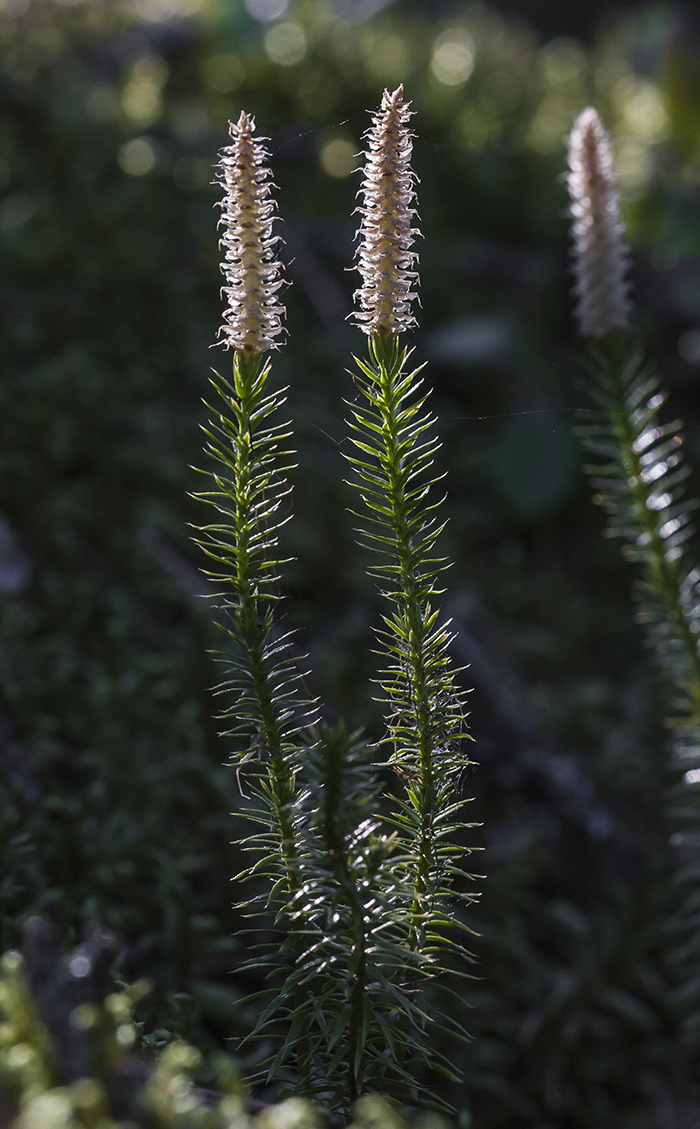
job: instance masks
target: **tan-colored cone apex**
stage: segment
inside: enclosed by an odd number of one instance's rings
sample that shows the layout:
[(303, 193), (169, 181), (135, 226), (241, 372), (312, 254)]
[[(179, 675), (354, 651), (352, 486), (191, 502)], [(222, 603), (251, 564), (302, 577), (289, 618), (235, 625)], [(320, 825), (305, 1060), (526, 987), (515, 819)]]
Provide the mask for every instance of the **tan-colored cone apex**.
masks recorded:
[(412, 137), (407, 125), (411, 114), (402, 85), (392, 93), (385, 90), (379, 111), (373, 115), (372, 124), (366, 135), (364, 177), (359, 194), (363, 200), (357, 210), (362, 217), (358, 234), (357, 267), (363, 281), (355, 296), (359, 308), (354, 316), (366, 334), (396, 335), (417, 324), (410, 307), (417, 296), (414, 290), (418, 280), (414, 267), (418, 256), (411, 248), (419, 231), (411, 225), (415, 211), (415, 175), (411, 167)]
[(267, 162), (268, 154), (262, 139), (254, 137), (255, 124), (253, 117), (242, 111), (237, 123), (229, 122), (231, 144), (222, 150), (217, 168), (217, 179), (224, 189), (219, 225), (223, 230), (219, 245), (225, 252), (221, 268), (227, 282), (222, 291), (227, 303), (218, 335), (227, 346), (249, 355), (260, 354), (277, 346), (276, 338), (283, 332), (284, 307), (277, 301), (277, 293), (282, 285), (281, 265), (276, 253), (278, 238), (272, 234), (277, 204), (271, 196), (270, 171)]
[(601, 339), (613, 330), (628, 328), (631, 304), (628, 297), (629, 284), (626, 278), (628, 263), (628, 250), (622, 239), (624, 228), (621, 220), (610, 138), (594, 108), (588, 107), (576, 119), (569, 138), (568, 159), (570, 170), (568, 177), (571, 206), (575, 284), (573, 290), (576, 300), (575, 312), (582, 336)]

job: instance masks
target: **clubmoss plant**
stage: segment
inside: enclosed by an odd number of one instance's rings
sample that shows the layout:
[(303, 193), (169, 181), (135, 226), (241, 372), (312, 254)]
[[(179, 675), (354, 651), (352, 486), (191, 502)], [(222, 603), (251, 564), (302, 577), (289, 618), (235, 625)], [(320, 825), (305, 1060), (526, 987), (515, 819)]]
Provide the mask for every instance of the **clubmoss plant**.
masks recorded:
[[(304, 693), (301, 673), (290, 651), (290, 637), (277, 629), (274, 619), (280, 569), (279, 536), (289, 492), (286, 475), (292, 463), (289, 424), (279, 421), (285, 394), (270, 386), (271, 364), (264, 354), (278, 346), (284, 311), (277, 298), (282, 281), (273, 226), (276, 214), (264, 141), (254, 135), (254, 120), (243, 111), (237, 123), (230, 123), (231, 144), (222, 150), (216, 174), (223, 190), (221, 220), (226, 306), (220, 337), (234, 355), (230, 379), (215, 373), (212, 383), (218, 395), (218, 408), (211, 407), (213, 421), (206, 430), (206, 449), (216, 468), (208, 473), (210, 488), (198, 496), (216, 509), (217, 521), (200, 529), (199, 542), (213, 563), (208, 574), (217, 585), (228, 646), (222, 657), (228, 675), (218, 690), (227, 698), (223, 716), (230, 726), (226, 735), (233, 740), (232, 761), (244, 767), (254, 795), (246, 813), (261, 829), (246, 845), (257, 854), (253, 872), (266, 876), (269, 893), (255, 903), (259, 911), (271, 912), (284, 936), (289, 937), (288, 907), (299, 886), (298, 858), (301, 734), (314, 720), (314, 705)], [(297, 1073), (308, 1083), (310, 1067), (303, 1040), (297, 1041)], [(281, 963), (292, 967), (299, 955), (298, 945), (281, 943)]]
[(408, 948), (415, 953), (433, 953), (445, 946), (454, 915), (450, 910), (452, 878), (463, 875), (456, 779), (467, 762), (464, 696), (457, 686), (448, 658), (450, 635), (436, 605), (439, 577), (448, 563), (435, 553), (441, 529), (440, 502), (431, 494), (436, 482), (432, 459), (440, 446), (419, 373), (407, 365), (412, 351), (402, 344), (401, 333), (417, 324), (413, 311), (416, 283), (415, 175), (411, 167), (412, 137), (409, 127), (410, 110), (402, 86), (385, 96), (368, 132), (361, 196), (357, 267), (363, 283), (356, 293), (358, 323), (370, 340), (367, 360), (357, 360), (359, 400), (352, 405), (353, 484), (362, 496), (360, 535), (378, 560), (372, 567), (387, 605), (380, 637), (380, 654), (386, 665), (379, 676), (380, 694), (387, 708), (385, 745), (390, 748), (390, 761), (406, 786), (395, 819), (403, 853), (404, 889), (410, 896)]
[(211, 473), (212, 488), (200, 496), (216, 508), (220, 519), (202, 530), (201, 545), (215, 564), (209, 575), (222, 589), (222, 605), (232, 649), (225, 658), (232, 675), (220, 690), (236, 692), (235, 704), (224, 713), (234, 724), (230, 734), (239, 740), (235, 756), (240, 764), (258, 760), (261, 785), (258, 793), (274, 821), (275, 837), (258, 845), (270, 850), (275, 874), (290, 896), (297, 884), (295, 865), (297, 849), (296, 807), (301, 794), (297, 779), (300, 753), (299, 732), (312, 721), (313, 708), (302, 692), (300, 675), (290, 655), (288, 639), (274, 631), (273, 610), (277, 601), (280, 561), (277, 557), (279, 530), (286, 518), (284, 508), (290, 490), (285, 479), (293, 457), (286, 445), (290, 435), (287, 424), (278, 422), (285, 395), (269, 387), (270, 364), (263, 354), (277, 346), (284, 311), (277, 298), (282, 282), (273, 226), (276, 206), (272, 196), (264, 142), (254, 136), (254, 120), (242, 111), (238, 122), (230, 126), (231, 144), (222, 151), (217, 174), (224, 191), (221, 218), (226, 307), (220, 336), (233, 353), (232, 378), (215, 375), (213, 382), (223, 408), (213, 412), (215, 422), (207, 432), (207, 450), (220, 469)]
[(673, 691), (669, 772), (669, 808), (675, 852), (675, 875), (683, 890), (683, 911), (674, 921), (675, 955), (685, 967), (683, 993), (688, 993), (688, 961), (697, 968), (700, 946), (693, 920), (697, 910), (697, 838), (700, 815), (700, 572), (688, 559), (687, 543), (693, 532), (690, 514), (697, 503), (684, 497), (684, 481), (690, 471), (683, 458), (680, 423), (663, 421), (661, 411), (666, 398), (629, 322), (630, 305), (626, 275), (628, 252), (624, 244), (610, 139), (594, 109), (588, 108), (577, 118), (569, 140), (569, 177), (574, 255), (576, 315), (581, 336), (588, 341), (588, 392), (596, 407), (582, 431), (586, 447), (596, 460), (589, 468), (597, 502), (608, 514), (607, 534), (623, 541), (623, 554), (637, 566), (636, 594), (639, 618), (645, 626), (650, 644)]
[(371, 129), (361, 211), (359, 321), (370, 338), (370, 358), (357, 380), (365, 401), (354, 409), (354, 465), (368, 508), (368, 538), (387, 555), (376, 567), (390, 606), (381, 637), (388, 668), (379, 676), (389, 712), (386, 742), (406, 790), (385, 827), (381, 817), (373, 749), (342, 726), (318, 726), (316, 705), (304, 691), (302, 675), (290, 649), (290, 636), (275, 623), (281, 567), (279, 536), (290, 492), (285, 478), (292, 465), (289, 424), (278, 422), (285, 395), (270, 386), (269, 354), (282, 334), (281, 277), (267, 153), (250, 117), (242, 112), (220, 159), (226, 309), (220, 338), (233, 352), (232, 378), (214, 377), (219, 405), (206, 432), (211, 486), (198, 496), (216, 509), (216, 521), (199, 531), (225, 616), (227, 680), (221, 685), (235, 763), (252, 781), (248, 814), (262, 829), (247, 842), (256, 857), (251, 873), (267, 880), (267, 893), (251, 902), (254, 913), (271, 915), (282, 939), (250, 964), (273, 977), (255, 1034), (278, 1037), (262, 1078), (316, 1096), (343, 1114), (368, 1089), (417, 1100), (423, 1091), (415, 1073), (423, 1066), (454, 1076), (448, 1062), (429, 1046), (428, 1029), (442, 1020), (429, 1009), (425, 988), (442, 968), (441, 951), (463, 952), (453, 939), (451, 878), (460, 874), (455, 778), (465, 764), (463, 702), (448, 665), (449, 634), (431, 603), (443, 562), (433, 554), (441, 525), (429, 494), (431, 461), (438, 444), (399, 334), (414, 324), (413, 183), (408, 112), (401, 88), (385, 98)]

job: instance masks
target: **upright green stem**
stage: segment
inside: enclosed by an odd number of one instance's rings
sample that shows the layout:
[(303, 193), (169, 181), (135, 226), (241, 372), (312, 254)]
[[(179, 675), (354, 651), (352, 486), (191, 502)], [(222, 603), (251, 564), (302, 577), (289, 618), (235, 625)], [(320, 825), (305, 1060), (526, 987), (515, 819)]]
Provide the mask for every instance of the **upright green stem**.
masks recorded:
[(289, 893), (294, 893), (298, 887), (296, 865), (297, 852), (291, 810), (295, 792), (295, 777), (285, 753), (274, 692), (264, 655), (265, 645), (270, 626), (266, 608), (261, 606), (257, 575), (252, 562), (251, 542), (259, 520), (255, 500), (252, 496), (251, 484), (256, 458), (256, 434), (255, 413), (266, 376), (260, 355), (249, 356), (238, 351), (234, 354), (233, 377), (237, 400), (233, 402), (236, 426), (234, 442), (235, 525), (234, 586), (238, 600), (237, 616), (240, 639), (247, 654), (249, 670), (259, 715), (260, 737), (267, 753), (269, 793), (276, 821)]
[(417, 589), (416, 556), (411, 539), (407, 482), (410, 470), (402, 459), (399, 448), (401, 425), (399, 421), (400, 395), (397, 388), (397, 381), (402, 371), (402, 356), (397, 337), (376, 334), (371, 340), (377, 363), (376, 402), (382, 425), (383, 450), (380, 459), (389, 484), (388, 497), (390, 505), (389, 523), (394, 535), (394, 546), (398, 567), (398, 584), (395, 598), (406, 626), (411, 695), (408, 708), (412, 710), (417, 744), (419, 772), (416, 790), (419, 827), (409, 941), (410, 948), (415, 951), (420, 947), (425, 902), (433, 859), (434, 770), (434, 744), (429, 696), (424, 659), (426, 630), (425, 607)]
[[(235, 395), (231, 402), (235, 415), (233, 442), (234, 526), (233, 583), (237, 598), (236, 616), (239, 640), (245, 651), (259, 725), (258, 735), (267, 763), (267, 795), (274, 820), (286, 885), (286, 902), (299, 892), (298, 853), (292, 811), (297, 795), (294, 769), (284, 742), (280, 712), (266, 648), (271, 627), (270, 594), (261, 595), (261, 575), (257, 556), (261, 537), (261, 508), (265, 512), (264, 499), (260, 498), (259, 483), (253, 487), (261, 468), (258, 431), (264, 428), (265, 412), (260, 410), (268, 373), (261, 356), (235, 351), (233, 366), (233, 384)], [(302, 1091), (309, 1091), (312, 1071), (306, 1032), (297, 1039), (296, 1062)], [(292, 965), (296, 964), (302, 950), (302, 942), (293, 932), (290, 938)], [(296, 1004), (302, 1006), (306, 1001), (306, 992), (299, 986), (295, 992)]]

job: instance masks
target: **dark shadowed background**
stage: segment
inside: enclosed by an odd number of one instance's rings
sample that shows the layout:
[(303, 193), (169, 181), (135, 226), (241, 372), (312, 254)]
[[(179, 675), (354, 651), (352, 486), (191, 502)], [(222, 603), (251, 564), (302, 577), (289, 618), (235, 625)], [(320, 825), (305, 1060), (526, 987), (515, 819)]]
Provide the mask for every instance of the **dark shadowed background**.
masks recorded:
[(121, 936), (120, 976), (152, 976), (158, 986), (142, 1007), (144, 1047), (152, 1049), (176, 1032), (206, 1048), (246, 1034), (254, 1008), (236, 1002), (256, 984), (235, 973), (244, 951), (230, 878), (241, 869), (236, 780), (214, 718), (217, 634), (188, 525), (203, 519), (195, 501), (208, 368), (228, 363), (215, 341), (220, 305), (213, 161), (243, 106), (270, 140), (288, 272), (288, 341), (273, 363), (289, 394), (298, 450), (285, 613), (312, 659), (312, 684), (328, 710), (378, 737), (382, 723), (372, 699), (372, 635), (379, 607), (352, 529), (342, 456), (350, 353), (363, 345), (350, 321), (356, 169), (369, 109), (402, 80), (413, 103), (421, 225), (421, 325), (414, 342), (433, 390), (449, 492), (445, 550), (454, 560), (444, 604), (460, 632), (453, 651), (472, 693), (476, 768), (464, 774), (470, 816), (484, 825), (469, 835), (484, 897), (472, 917), (476, 963), (462, 1018), (475, 1040), (457, 1052), (467, 1080), (451, 1093), (464, 1129), (672, 1129), (692, 1121), (699, 1012), (694, 996), (670, 1002), (663, 926), (669, 911), (663, 781), (665, 698), (635, 623), (629, 572), (591, 503), (575, 429), (582, 394), (568, 288), (564, 138), (576, 113), (593, 101), (614, 133), (640, 328), (670, 390), (669, 418), (683, 416), (690, 461), (700, 460), (700, 24), (692, 6), (574, 4), (505, 0), (495, 5), (423, 0), (0, 0), (0, 760), (0, 899), (4, 948), (15, 943), (22, 916), (42, 910), (69, 944), (93, 921)]

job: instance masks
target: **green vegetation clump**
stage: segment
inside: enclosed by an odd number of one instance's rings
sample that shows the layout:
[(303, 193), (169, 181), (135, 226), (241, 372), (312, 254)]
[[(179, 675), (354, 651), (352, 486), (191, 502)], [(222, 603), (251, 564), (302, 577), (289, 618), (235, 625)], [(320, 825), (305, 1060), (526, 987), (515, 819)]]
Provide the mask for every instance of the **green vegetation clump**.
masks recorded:
[[(142, 982), (100, 998), (100, 964), (114, 939), (102, 931), (61, 959), (52, 946), (49, 928), (38, 918), (30, 919), (24, 932), (28, 961), (16, 950), (0, 956), (0, 1118), (7, 1129), (237, 1129), (319, 1129), (324, 1123), (323, 1113), (309, 1101), (294, 1097), (276, 1105), (253, 1101), (247, 1094), (235, 1059), (220, 1051), (205, 1062), (200, 1051), (182, 1041), (170, 1042), (150, 1064), (135, 1052), (141, 1026), (133, 1021), (134, 1006), (151, 987)], [(378, 1098), (367, 1097), (357, 1104), (352, 1125), (376, 1129), (402, 1129), (407, 1125), (390, 1106)], [(212, 1080), (215, 1090), (197, 1083)]]

